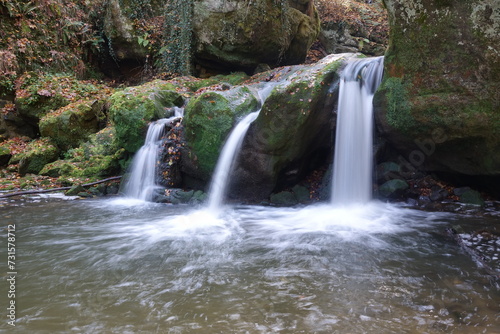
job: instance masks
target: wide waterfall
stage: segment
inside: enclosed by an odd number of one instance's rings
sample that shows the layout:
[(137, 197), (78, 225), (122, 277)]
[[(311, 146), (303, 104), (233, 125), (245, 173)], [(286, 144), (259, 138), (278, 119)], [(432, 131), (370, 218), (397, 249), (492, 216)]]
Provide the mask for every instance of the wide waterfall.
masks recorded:
[(183, 116), (184, 110), (181, 108), (174, 107), (173, 110), (174, 115), (168, 118), (161, 119), (150, 124), (148, 130), (144, 144), (135, 155), (132, 164), (130, 174), (124, 188), (124, 193), (126, 197), (147, 201), (153, 200), (154, 191), (159, 188), (156, 182), (156, 169), (157, 159), (160, 147), (160, 139), (164, 134), (166, 125), (171, 123), (175, 119)]
[(367, 203), (371, 198), (372, 192), (373, 148), (373, 108), (372, 104), (374, 94), (381, 81), (383, 70), (383, 57), (376, 57), (353, 61), (346, 66), (342, 73), (339, 92), (339, 101), (337, 115), (335, 150), (332, 186), (332, 204)]
[[(223, 201), (229, 181), (231, 171), (246, 133), (251, 124), (258, 116), (260, 112), (260, 108), (258, 111), (249, 114), (241, 120), (231, 132), (219, 156), (212, 179), (209, 192), (209, 210), (215, 212), (219, 209)], [(258, 90), (258, 95), (261, 101), (261, 107), (277, 83), (273, 82), (272, 83), (268, 83)]]

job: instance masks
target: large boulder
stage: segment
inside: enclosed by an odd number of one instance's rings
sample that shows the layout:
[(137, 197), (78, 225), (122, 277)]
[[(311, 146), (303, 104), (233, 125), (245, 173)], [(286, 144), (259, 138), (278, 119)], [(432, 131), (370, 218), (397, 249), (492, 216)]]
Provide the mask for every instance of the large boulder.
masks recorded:
[(286, 69), (291, 72), (288, 76), (281, 74), (282, 81), (272, 92), (265, 102), (259, 116), (249, 130), (240, 155), (230, 193), (239, 197), (254, 200), (265, 198), (273, 191), (278, 191), (294, 185), (302, 179), (308, 172), (331, 159), (335, 121), (335, 107), (338, 100), (338, 83), (340, 70), (348, 58), (356, 55), (350, 54), (331, 55), (312, 65), (297, 66)]
[(58, 158), (59, 152), (58, 148), (47, 138), (40, 138), (29, 143), (23, 152), (16, 154), (10, 159), (9, 164), (18, 164), (18, 173), (23, 176), (28, 173), (37, 174), (40, 172), (45, 165), (54, 161)]
[(250, 127), (246, 135), (231, 176), (230, 195), (240, 199), (259, 200), (266, 198), (274, 191), (279, 191), (295, 184), (314, 168), (332, 158), (330, 153), (333, 142), (334, 108), (337, 101), (339, 70), (353, 54), (326, 57), (315, 65), (292, 66), (284, 67), (257, 75), (248, 80), (245, 85), (234, 87), (226, 91), (206, 91), (191, 99), (186, 108), (186, 114), (184, 122), (187, 145), (182, 157), (185, 180), (196, 179), (207, 183), (210, 179), (224, 142), (240, 116), (257, 109), (259, 104), (255, 97), (258, 93), (261, 98), (268, 96), (261, 108), (260, 114)]
[(125, 150), (119, 147), (114, 127), (108, 126), (100, 131), (89, 136), (89, 140), (83, 143), (79, 147), (67, 152), (65, 160), (58, 160), (45, 165), (39, 174), (54, 177), (62, 176), (63, 177), (74, 177), (97, 178), (114, 175), (123, 172), (123, 161)]
[(400, 159), (408, 169), (431, 171), (454, 175), (485, 176), (500, 176), (500, 51), (500, 5), (499, 1), (479, 0), (464, 1), (454, 0), (441, 1), (421, 0), (385, 0), (390, 20), (390, 42), (385, 61), (385, 74), (380, 88), (375, 98), (377, 126), (381, 133), (401, 155)]
[(74, 76), (62, 74), (41, 74), (33, 72), (25, 72), (18, 80), (18, 89), (16, 90), (15, 105), (15, 110), (19, 119), (13, 121), (21, 126), (32, 127), (35, 134), (38, 130), (38, 123), (40, 119), (50, 112), (54, 111), (78, 100), (92, 97), (92, 99), (107, 93), (110, 89), (105, 85), (91, 81), (77, 80)]
[(313, 0), (255, 0), (250, 2), (242, 0), (174, 0), (166, 2), (155, 0), (144, 2), (125, 0), (111, 0), (107, 2), (103, 24), (103, 30), (107, 43), (103, 49), (101, 67), (109, 75), (141, 76), (141, 69), (152, 65), (152, 59), (169, 74), (187, 74), (193, 70), (192, 63), (196, 63), (199, 74), (206, 69), (225, 72), (237, 70), (251, 72), (262, 63), (272, 67), (283, 64), (296, 64), (304, 61), (308, 50), (319, 34), (320, 21)]
[(184, 99), (181, 94), (176, 91), (176, 87), (172, 84), (168, 82), (160, 80), (155, 80), (140, 86), (130, 87), (115, 93), (109, 98), (109, 106), (110, 118), (116, 130), (116, 137), (119, 147), (123, 147), (128, 152), (133, 153), (139, 149), (143, 144), (147, 128), (149, 122), (167, 116), (168, 108), (176, 106), (182, 106), (184, 103)]
[(259, 0), (250, 2), (246, 1), (205, 0), (195, 1), (193, 13), (194, 53), (196, 62), (204, 66), (223, 69), (241, 69), (249, 71), (253, 71), (259, 64), (263, 63), (273, 66), (280, 64), (296, 64), (304, 61), (307, 51), (316, 38), (319, 32), (319, 17), (312, 1), (291, 1)]
[(103, 111), (104, 103), (103, 101), (86, 100), (73, 103), (65, 107), (59, 109), (44, 116), (39, 122), (40, 132), (43, 137), (51, 138), (54, 143), (61, 149), (65, 151), (69, 149), (74, 148), (89, 138), (89, 135), (96, 133), (99, 129), (101, 124), (105, 123), (106, 116)]
[(187, 143), (186, 147), (187, 151), (183, 156), (183, 172), (188, 175), (196, 179), (206, 182), (209, 180), (213, 171), (223, 144), (230, 131), (237, 122), (240, 119), (247, 114), (258, 109), (259, 105), (259, 101), (255, 93), (246, 86), (238, 86), (227, 90), (222, 90), (216, 91), (212, 90), (203, 92), (190, 100), (185, 109), (184, 127), (184, 131)]

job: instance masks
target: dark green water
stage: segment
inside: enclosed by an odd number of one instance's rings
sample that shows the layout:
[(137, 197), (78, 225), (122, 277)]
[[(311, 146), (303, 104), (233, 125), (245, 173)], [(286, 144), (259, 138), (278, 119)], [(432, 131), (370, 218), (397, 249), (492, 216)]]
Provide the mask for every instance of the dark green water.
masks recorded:
[[(422, 212), (384, 204), (372, 204), (361, 207), (338, 208), (315, 206), (299, 209), (285, 209), (246, 206), (226, 209), (219, 219), (208, 212), (185, 206), (153, 205), (132, 205), (111, 200), (60, 201), (42, 200), (3, 203), (0, 207), (2, 229), (0, 255), (2, 279), (0, 283), (0, 333), (379, 333), (500, 333), (500, 289), (494, 281), (451, 241), (443, 235), (444, 228), (458, 224), (470, 228), (499, 223), (497, 219)], [(16, 327), (8, 325), (7, 224), (16, 226)]]

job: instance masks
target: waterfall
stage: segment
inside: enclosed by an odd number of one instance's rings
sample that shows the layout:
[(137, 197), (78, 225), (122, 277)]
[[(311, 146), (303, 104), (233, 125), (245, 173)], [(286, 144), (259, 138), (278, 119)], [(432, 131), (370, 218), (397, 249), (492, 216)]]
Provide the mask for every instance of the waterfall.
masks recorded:
[(133, 198), (145, 201), (153, 200), (154, 190), (159, 188), (156, 182), (156, 167), (160, 145), (160, 140), (165, 132), (165, 126), (170, 123), (175, 119), (183, 116), (183, 108), (173, 107), (173, 117), (161, 119), (150, 124), (147, 133), (144, 145), (138, 150), (133, 159), (129, 177), (125, 184), (124, 193), (126, 197)]
[[(228, 186), (230, 173), (239, 152), (246, 133), (251, 124), (258, 116), (261, 109), (251, 113), (244, 117), (231, 132), (224, 146), (218, 159), (211, 183), (209, 193), (209, 210), (215, 212), (219, 209), (223, 202), (227, 187)], [(271, 82), (266, 84), (258, 90), (258, 94), (261, 101), (261, 108), (267, 98), (277, 83)]]
[(241, 120), (232, 131), (225, 144), (220, 155), (213, 175), (209, 193), (209, 209), (212, 211), (216, 211), (222, 203), (228, 183), (230, 171), (239, 151), (245, 135), (250, 125), (259, 115), (259, 111), (257, 111), (249, 114)]
[(383, 57), (378, 57), (357, 60), (349, 63), (342, 72), (339, 93), (339, 100), (337, 116), (335, 151), (332, 185), (332, 204), (367, 203), (371, 198), (372, 189), (373, 131), (373, 96), (381, 81), (383, 70)]

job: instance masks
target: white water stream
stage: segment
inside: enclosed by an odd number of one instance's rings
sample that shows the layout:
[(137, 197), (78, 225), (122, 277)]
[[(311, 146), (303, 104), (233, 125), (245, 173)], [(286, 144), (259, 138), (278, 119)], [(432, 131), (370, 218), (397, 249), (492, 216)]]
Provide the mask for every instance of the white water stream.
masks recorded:
[[(241, 120), (231, 132), (223, 147), (218, 159), (215, 170), (213, 174), (209, 192), (209, 202), (208, 206), (211, 212), (215, 212), (219, 211), (224, 200), (230, 178), (230, 174), (243, 142), (246, 133), (251, 124), (259, 116), (260, 110), (250, 113)], [(258, 94), (261, 101), (261, 108), (267, 98), (277, 83), (271, 82), (258, 89)]]
[(144, 145), (138, 151), (135, 155), (131, 165), (130, 174), (125, 184), (124, 189), (125, 197), (142, 201), (151, 201), (155, 191), (158, 187), (156, 180), (156, 169), (161, 137), (164, 135), (166, 125), (171, 123), (175, 119), (183, 116), (184, 112), (182, 108), (175, 107), (173, 116), (153, 122), (149, 126)]
[(332, 190), (332, 203), (344, 205), (355, 203), (366, 203), (371, 199), (372, 191), (373, 152), (372, 148), (373, 144), (373, 97), (382, 77), (383, 69), (383, 57), (361, 59), (350, 62), (342, 72), (339, 95), (339, 103), (337, 115), (337, 120)]

